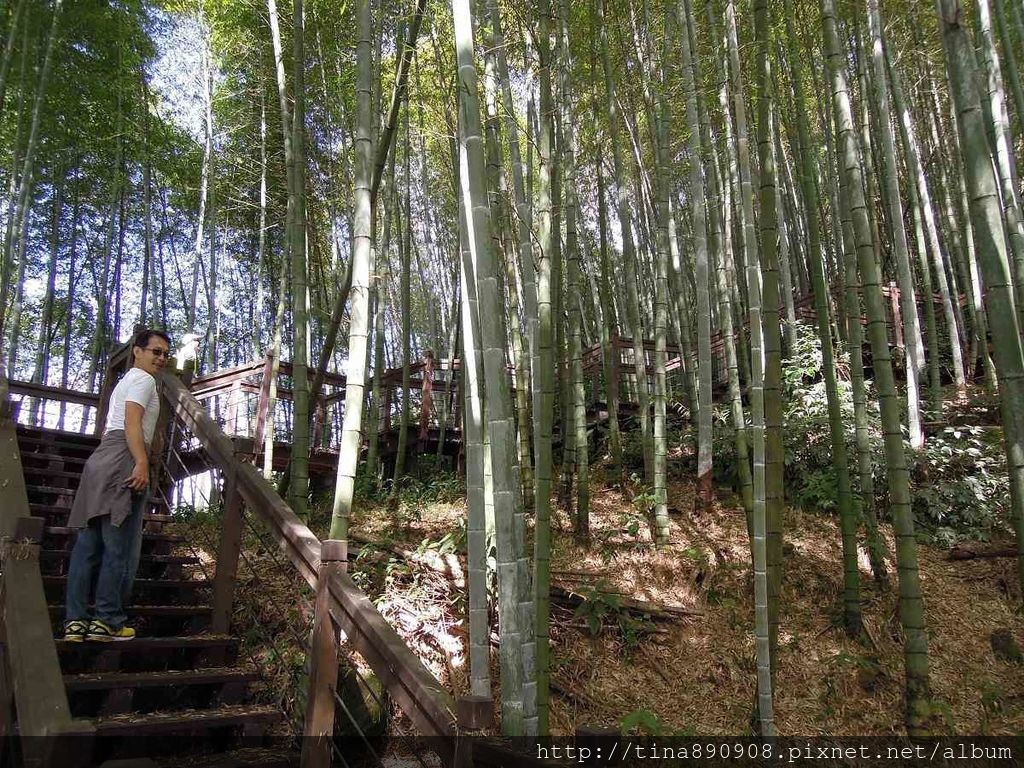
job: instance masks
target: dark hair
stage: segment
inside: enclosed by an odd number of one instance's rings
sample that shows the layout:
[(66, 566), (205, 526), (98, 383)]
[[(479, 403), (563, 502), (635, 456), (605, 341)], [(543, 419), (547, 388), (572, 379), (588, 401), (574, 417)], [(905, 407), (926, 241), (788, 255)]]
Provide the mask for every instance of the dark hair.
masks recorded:
[(171, 340), (169, 335), (163, 331), (151, 329), (144, 329), (136, 334), (133, 340), (133, 346), (145, 349), (148, 345), (151, 338), (155, 336), (166, 341), (169, 347), (171, 346)]

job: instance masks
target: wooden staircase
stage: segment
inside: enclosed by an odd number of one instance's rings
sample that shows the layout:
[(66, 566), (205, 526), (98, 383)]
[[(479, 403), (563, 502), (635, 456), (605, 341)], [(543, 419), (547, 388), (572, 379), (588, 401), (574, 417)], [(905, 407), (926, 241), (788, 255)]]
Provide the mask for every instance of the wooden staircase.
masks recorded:
[[(239, 638), (209, 633), (211, 582), (192, 573), (198, 560), (182, 552), (183, 538), (163, 531), (171, 516), (166, 508), (152, 502), (145, 516), (142, 555), (128, 620), (138, 633), (136, 640), (113, 643), (72, 643), (58, 638), (56, 645), (72, 717), (87, 720), (95, 729), (88, 756), (79, 765), (98, 766), (109, 760), (150, 757), (159, 765), (192, 765), (210, 768), (270, 768), (298, 765), (298, 754), (275, 742), (268, 731), (284, 718), (278, 708), (250, 703), (249, 688), (258, 676), (238, 664)], [(71, 433), (17, 427), (17, 437), (31, 514), (46, 519), (39, 561), (54, 634), (60, 638), (67, 568), (76, 535), (67, 527), (67, 517), (85, 460), (98, 444), (98, 438)]]
[[(165, 765), (223, 768), (328, 767), (336, 756), (343, 765), (363, 754), (344, 756), (338, 751), (335, 704), (351, 716), (337, 686), (340, 635), (346, 638), (344, 654), (358, 654), (384, 689), (372, 697), (380, 704), (395, 703), (443, 766), (453, 764), (460, 728), (483, 729), (493, 719), (493, 702), (455, 701), (345, 571), (345, 541), (321, 541), (296, 515), (189, 390), (187, 380), (166, 371), (158, 376), (167, 444), (159, 460), (173, 483), (193, 474), (213, 472), (223, 485), (220, 529), (200, 552), (169, 530), (171, 510), (154, 502), (146, 512), (140, 568), (132, 605), (126, 607), (137, 639), (118, 643), (69, 643), (60, 638), (68, 561), (76, 533), (66, 522), (86, 460), (98, 444), (96, 437), (36, 427), (43, 421), (29, 414), (29, 426), (17, 424), (26, 397), (95, 409), (100, 424), (106, 398), (130, 351), (130, 342), (112, 352), (100, 396), (0, 379), (0, 764), (31, 768), (143, 768)], [(279, 574), (291, 582), (295, 600), (306, 600), (313, 590), (314, 630), (308, 645), (300, 639), (310, 669), (307, 688), (273, 692), (304, 705), (303, 723), (252, 700), (255, 675), (238, 663), (240, 640), (229, 635), (238, 579), (246, 523), (261, 532), (253, 546), (272, 555)], [(272, 635), (251, 624), (244, 631), (254, 631), (280, 656)], [(423, 745), (405, 743), (419, 753)]]

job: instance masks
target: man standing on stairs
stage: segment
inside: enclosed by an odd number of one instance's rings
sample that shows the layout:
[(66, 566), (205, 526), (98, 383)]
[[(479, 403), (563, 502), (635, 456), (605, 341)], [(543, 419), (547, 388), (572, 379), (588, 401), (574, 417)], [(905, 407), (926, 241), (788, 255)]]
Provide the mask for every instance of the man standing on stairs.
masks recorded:
[[(129, 599), (138, 563), (149, 480), (148, 451), (153, 439), (159, 413), (159, 403), (155, 375), (166, 365), (170, 351), (170, 337), (162, 331), (144, 330), (134, 336), (132, 351), (134, 364), (112, 391), (105, 428), (100, 445), (86, 462), (70, 514), (68, 526), (80, 529), (70, 560), (67, 581), (64, 634), (66, 641), (120, 641), (134, 639), (135, 630), (126, 626), (125, 604)], [(90, 616), (88, 602), (93, 586), (95, 590), (95, 614)]]

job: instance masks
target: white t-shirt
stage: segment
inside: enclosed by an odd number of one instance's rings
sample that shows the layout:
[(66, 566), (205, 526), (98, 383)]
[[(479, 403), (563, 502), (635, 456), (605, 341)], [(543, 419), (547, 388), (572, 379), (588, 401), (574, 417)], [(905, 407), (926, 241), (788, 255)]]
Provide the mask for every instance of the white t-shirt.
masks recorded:
[(154, 435), (159, 414), (160, 407), (155, 378), (140, 368), (132, 367), (123, 377), (114, 388), (110, 398), (105, 433), (114, 430), (125, 430), (125, 402), (133, 402), (142, 405), (144, 409), (142, 424), (144, 440), (147, 445), (151, 443)]

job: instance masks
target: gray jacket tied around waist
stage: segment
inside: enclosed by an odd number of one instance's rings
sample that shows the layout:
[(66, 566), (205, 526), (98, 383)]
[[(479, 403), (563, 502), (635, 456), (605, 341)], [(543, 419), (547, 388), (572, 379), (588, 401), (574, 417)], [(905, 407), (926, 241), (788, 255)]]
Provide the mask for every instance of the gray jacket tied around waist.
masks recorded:
[(68, 521), (68, 526), (74, 528), (84, 528), (92, 518), (109, 514), (113, 525), (120, 526), (131, 513), (133, 491), (125, 483), (135, 467), (135, 460), (131, 453), (123, 430), (113, 430), (103, 435), (100, 444), (85, 463)]

